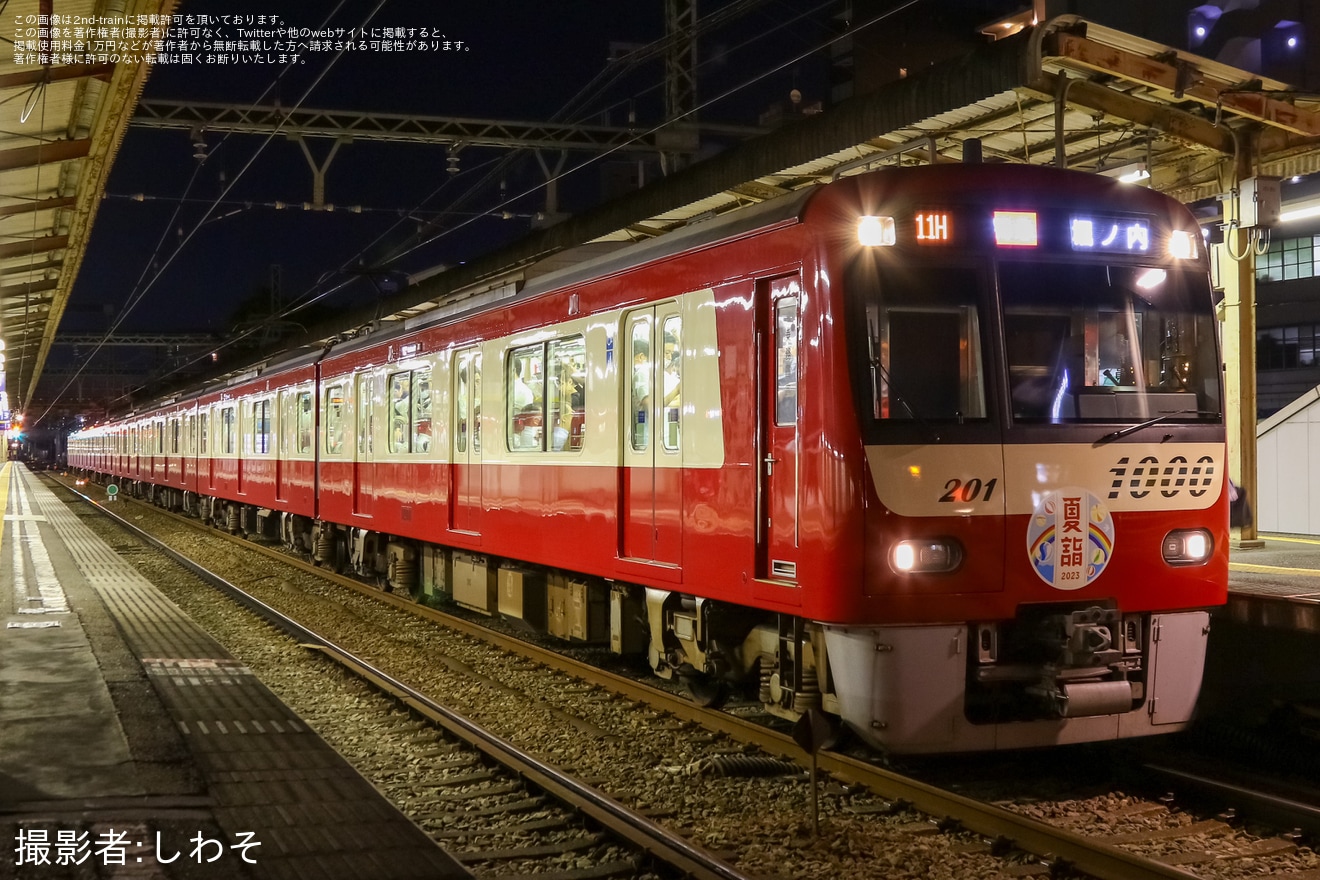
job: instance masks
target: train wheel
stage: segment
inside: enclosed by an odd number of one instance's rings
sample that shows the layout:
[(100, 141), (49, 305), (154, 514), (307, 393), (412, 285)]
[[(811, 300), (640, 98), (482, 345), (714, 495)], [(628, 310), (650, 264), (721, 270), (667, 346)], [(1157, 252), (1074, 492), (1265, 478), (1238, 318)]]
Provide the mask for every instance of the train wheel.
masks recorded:
[(730, 695), (730, 689), (726, 681), (704, 674), (685, 676), (684, 681), (694, 702), (703, 708), (719, 708), (724, 705)]

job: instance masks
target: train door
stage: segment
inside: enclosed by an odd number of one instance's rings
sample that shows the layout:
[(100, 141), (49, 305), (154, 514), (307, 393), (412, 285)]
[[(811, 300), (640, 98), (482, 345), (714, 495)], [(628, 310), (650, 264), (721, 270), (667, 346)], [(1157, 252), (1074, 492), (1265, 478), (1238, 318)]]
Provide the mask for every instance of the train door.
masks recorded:
[(256, 413), (251, 409), (251, 405), (245, 402), (240, 402), (235, 409), (236, 438), (237, 440), (235, 465), (236, 469), (236, 493), (241, 496), (247, 494), (247, 474), (253, 447), (253, 423)]
[(274, 481), (274, 494), (277, 501), (282, 502), (287, 499), (285, 482), (289, 456), (292, 446), (289, 435), (294, 423), (293, 402), (295, 395), (287, 391), (281, 391), (277, 397), (275, 418)]
[(192, 490), (196, 489), (197, 465), (196, 460), (197, 448), (196, 444), (197, 432), (197, 415), (195, 410), (185, 417), (183, 440), (183, 456), (181, 467), (185, 489)]
[(210, 437), (210, 415), (212, 410), (208, 407), (203, 407), (199, 415), (199, 463), (203, 471), (199, 476), (199, 489), (203, 488), (214, 491), (215, 483), (215, 457)]
[(180, 417), (176, 415), (170, 418), (168, 424), (166, 470), (165, 477), (166, 482), (181, 482), (183, 477), (182, 458), (180, 454)]
[(481, 417), (482, 407), (481, 389), (482, 357), (480, 350), (471, 349), (457, 353), (454, 359), (452, 399), (454, 403), (451, 460), (450, 529), (472, 533), (480, 533), (483, 498), (482, 491)]
[(796, 582), (799, 544), (800, 462), (799, 415), (801, 411), (799, 396), (800, 274), (759, 282), (758, 323), (762, 449), (760, 467), (762, 514), (758, 535), (758, 577)]
[(682, 368), (681, 319), (677, 303), (670, 302), (627, 313), (624, 322), (624, 344), (627, 358), (621, 371), (631, 371), (631, 378), (621, 379), (625, 407), (621, 504), (620, 556), (670, 565), (681, 564), (682, 512), (682, 440), (681, 373)]
[(155, 421), (153, 427), (152, 447), (153, 453), (151, 461), (150, 480), (154, 483), (164, 483), (168, 478), (168, 463), (166, 441), (166, 422), (163, 418)]
[(354, 470), (353, 513), (368, 517), (373, 514), (374, 476), (374, 436), (375, 412), (374, 377), (370, 372), (358, 375), (356, 383), (356, 456)]

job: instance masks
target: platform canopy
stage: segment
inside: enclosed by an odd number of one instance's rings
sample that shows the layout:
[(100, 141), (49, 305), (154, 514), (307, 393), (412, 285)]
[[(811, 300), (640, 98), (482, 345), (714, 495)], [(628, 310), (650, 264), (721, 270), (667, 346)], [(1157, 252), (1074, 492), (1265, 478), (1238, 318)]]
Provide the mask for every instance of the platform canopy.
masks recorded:
[[(1059, 165), (1106, 174), (1143, 169), (1151, 175), (1144, 183), (1191, 204), (1222, 194), (1240, 156), (1250, 156), (1258, 175), (1293, 176), (1320, 171), (1320, 101), (1295, 93), (1289, 85), (1067, 15), (1038, 23), (1011, 21), (978, 51), (927, 68), (745, 141), (619, 198), (539, 230), (496, 252), (471, 258), (461, 266), (416, 276), (401, 293), (314, 327), (280, 348), (320, 345), (329, 339), (360, 333), (500, 288), (517, 288), (534, 276), (587, 256), (681, 228), (692, 220), (733, 211), (815, 183), (884, 164), (961, 161), (967, 141), (978, 140), (984, 161)], [(0, 178), (0, 314), (11, 406), (32, 395), (73, 284), (114, 152), (138, 100), (147, 66), (18, 65), (12, 55), (0, 58)], [(173, 0), (130, 0), (131, 14), (165, 13)], [(39, 15), (38, 0), (17, 0), (7, 9), (16, 21)], [(102, 3), (72, 0), (60, 9), (83, 8), (92, 15)], [(662, 141), (663, 130), (643, 132), (638, 136)]]
[[(888, 164), (962, 161), (966, 142), (978, 140), (984, 161), (1055, 165), (1115, 175), (1142, 170), (1151, 176), (1142, 183), (1191, 203), (1215, 198), (1232, 178), (1235, 156), (1249, 150), (1258, 174), (1287, 177), (1320, 171), (1320, 101), (1296, 93), (1291, 86), (1069, 15), (1035, 25), (1006, 22), (1008, 35), (965, 57), (938, 64), (745, 142), (617, 200), (529, 236), (514, 245), (411, 286), (377, 310), (349, 317), (349, 326), (407, 319), (431, 308), (503, 285), (523, 283), (531, 275), (573, 260), (570, 249), (588, 242), (588, 256), (618, 244), (662, 235), (693, 220), (731, 211), (838, 176)], [(307, 342), (333, 335), (329, 326), (312, 329)]]
[[(140, 17), (170, 14), (178, 0), (62, 0), (54, 4), (37, 0), (13, 0), (4, 7), (4, 46), (0, 53), (0, 337), (4, 344), (4, 375), (8, 402), (4, 409), (17, 409), (30, 397), (43, 368), (76, 279), (113, 160), (149, 71), (145, 52), (89, 34), (87, 23), (121, 21), (136, 28)], [(71, 32), (81, 28), (80, 36), (63, 36), (66, 18)]]

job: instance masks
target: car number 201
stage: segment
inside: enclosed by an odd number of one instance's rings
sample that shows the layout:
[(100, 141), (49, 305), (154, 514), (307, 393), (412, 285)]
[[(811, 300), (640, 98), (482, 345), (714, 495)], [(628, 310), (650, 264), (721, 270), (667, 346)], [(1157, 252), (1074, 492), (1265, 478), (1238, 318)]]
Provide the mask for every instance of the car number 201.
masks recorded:
[(945, 491), (938, 501), (952, 503), (956, 502), (967, 503), (978, 501), (990, 501), (997, 485), (997, 477), (984, 482), (978, 478), (973, 478), (965, 481), (955, 478), (947, 481), (945, 485)]

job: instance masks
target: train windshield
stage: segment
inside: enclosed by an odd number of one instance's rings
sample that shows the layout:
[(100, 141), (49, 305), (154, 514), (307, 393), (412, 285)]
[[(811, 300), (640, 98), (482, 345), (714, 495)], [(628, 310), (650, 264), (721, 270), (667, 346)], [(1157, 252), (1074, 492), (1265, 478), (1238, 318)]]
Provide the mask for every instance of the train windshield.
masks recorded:
[(869, 264), (857, 268), (869, 277), (854, 277), (854, 286), (872, 293), (864, 304), (873, 420), (906, 420), (918, 423), (985, 421), (988, 416), (982, 293), (985, 287), (981, 273), (971, 268), (914, 266), (884, 268), (877, 277), (870, 277), (877, 267)]
[(1087, 422), (1137, 422), (1155, 419), (1219, 422), (1221, 409), (1216, 330), (1205, 274), (1154, 267), (1035, 262), (1000, 262), (999, 290), (1002, 303), (1011, 415), (1015, 422), (1051, 424)]
[[(1216, 328), (1208, 282), (1203, 271), (1115, 264), (1010, 260), (999, 261), (996, 279), (987, 266), (892, 264), (860, 259), (850, 270), (853, 316), (849, 326), (857, 344), (857, 387), (862, 418), (869, 431), (882, 427), (886, 439), (944, 437), (953, 425), (966, 437), (979, 425), (994, 429), (996, 388), (1004, 387), (1009, 408), (1005, 421), (1028, 426), (1095, 424), (1133, 425), (1157, 419), (1161, 422), (1220, 423), (1222, 403)], [(1002, 347), (992, 341), (998, 314), (1003, 319)]]

